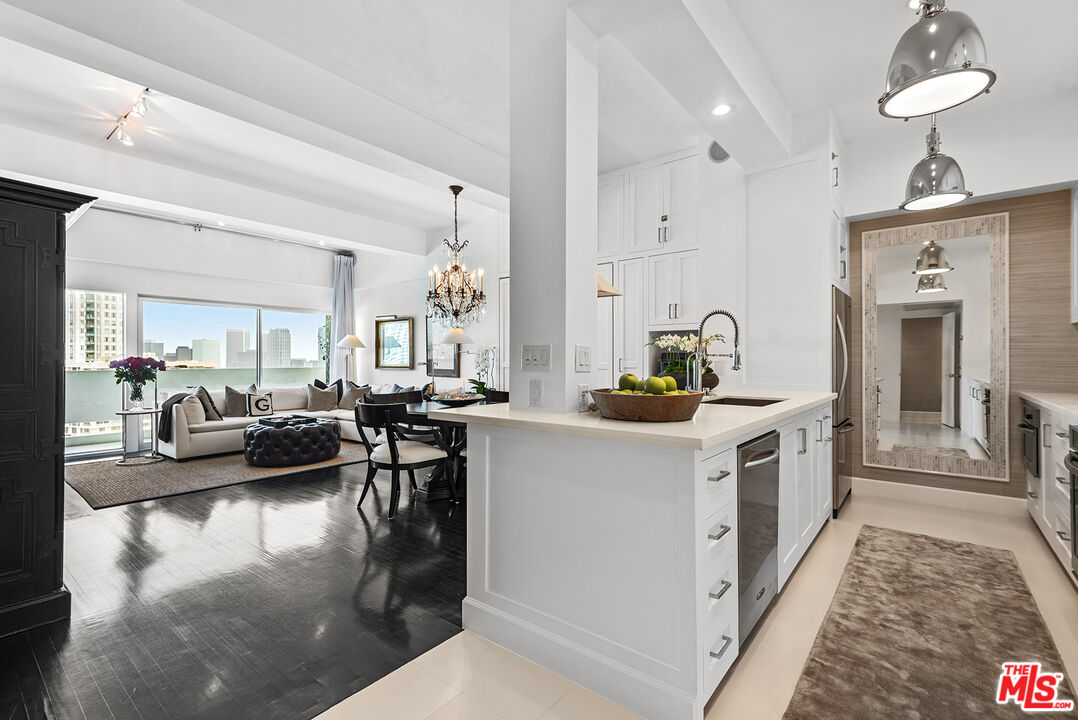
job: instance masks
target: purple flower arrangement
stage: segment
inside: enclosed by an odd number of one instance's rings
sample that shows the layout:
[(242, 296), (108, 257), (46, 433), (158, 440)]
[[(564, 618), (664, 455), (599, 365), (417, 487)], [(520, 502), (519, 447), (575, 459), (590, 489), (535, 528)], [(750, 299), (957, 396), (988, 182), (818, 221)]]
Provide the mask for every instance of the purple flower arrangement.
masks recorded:
[(166, 365), (164, 361), (152, 358), (132, 356), (124, 359), (111, 361), (108, 366), (115, 371), (116, 384), (127, 382), (130, 387), (130, 399), (134, 406), (138, 407), (143, 399), (143, 387), (146, 382), (156, 381), (157, 371), (166, 371)]

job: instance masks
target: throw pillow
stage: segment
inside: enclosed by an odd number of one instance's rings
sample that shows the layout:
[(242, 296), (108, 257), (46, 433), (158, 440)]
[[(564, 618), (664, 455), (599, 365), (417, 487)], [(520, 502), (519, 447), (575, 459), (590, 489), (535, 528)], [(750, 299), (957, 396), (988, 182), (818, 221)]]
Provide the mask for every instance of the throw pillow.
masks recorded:
[(338, 398), (337, 393), (335, 388), (331, 386), (324, 389), (318, 388), (311, 384), (307, 384), (307, 409), (309, 412), (322, 411), (329, 411), (337, 409)]
[(231, 417), (243, 417), (247, 415), (246, 398), (246, 394), (257, 392), (255, 385), (253, 384), (248, 387), (246, 391), (240, 391), (228, 386), (225, 387), (225, 410), (224, 415)]
[(391, 391), (391, 392), (396, 393), (407, 392), (411, 392), (415, 390), (414, 386), (403, 387), (398, 385), (395, 382)]
[(245, 395), (246, 402), (247, 416), (257, 417), (260, 416), (268, 416), (273, 414), (272, 392), (267, 392), (263, 394), (249, 393)]
[(185, 416), (188, 425), (193, 425), (205, 423), (207, 419), (205, 410), (202, 403), (199, 398), (193, 395), (189, 395), (182, 399), (179, 404)]
[(359, 386), (349, 382), (349, 386), (346, 390), (338, 405), (340, 409), (353, 410), (357, 404), (363, 401), (363, 397), (371, 391), (370, 385)]
[(320, 379), (315, 379), (313, 384), (315, 388), (322, 389), (333, 388), (336, 393), (336, 401), (338, 404), (343, 396), (345, 385), (343, 377), (327, 385), (327, 384)]
[(193, 391), (191, 394), (198, 398), (204, 407), (207, 421), (219, 421), (223, 419), (208, 391), (201, 385), (196, 388), (188, 388)]

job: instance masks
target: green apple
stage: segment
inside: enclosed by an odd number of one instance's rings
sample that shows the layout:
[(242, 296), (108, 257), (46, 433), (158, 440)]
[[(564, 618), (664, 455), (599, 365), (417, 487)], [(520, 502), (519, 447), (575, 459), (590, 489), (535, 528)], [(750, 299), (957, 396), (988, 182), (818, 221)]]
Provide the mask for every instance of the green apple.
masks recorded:
[(638, 379), (635, 386), (635, 391), (640, 392), (644, 392), (646, 388), (646, 379)]
[(674, 391), (678, 390), (677, 381), (674, 377), (667, 376), (662, 378), (665, 382), (667, 391)]
[(638, 378), (635, 375), (626, 373), (619, 378), (618, 384), (618, 388), (622, 390), (631, 390), (635, 389), (638, 382)]
[(665, 393), (667, 389), (664, 379), (652, 376), (645, 381), (644, 391), (649, 394), (654, 395), (661, 395)]

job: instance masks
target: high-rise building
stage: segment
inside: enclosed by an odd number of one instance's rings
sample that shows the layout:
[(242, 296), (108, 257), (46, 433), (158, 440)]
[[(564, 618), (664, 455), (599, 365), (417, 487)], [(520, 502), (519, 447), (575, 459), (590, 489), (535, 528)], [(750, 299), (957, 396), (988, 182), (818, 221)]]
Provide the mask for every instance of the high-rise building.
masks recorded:
[(164, 347), (164, 343), (160, 341), (150, 340), (144, 340), (142, 350), (144, 355), (149, 355), (159, 359), (164, 359), (165, 355)]
[(65, 313), (66, 334), (65, 365), (70, 369), (82, 369), (107, 367), (108, 361), (124, 357), (123, 326), (124, 298), (123, 294), (72, 290), (68, 290), (66, 294)]
[(221, 351), (221, 344), (219, 340), (201, 339), (192, 339), (192, 360), (202, 362), (216, 367), (220, 367)]
[(193, 359), (193, 355), (192, 348), (188, 346), (177, 346), (175, 354), (175, 358), (176, 362), (189, 361)]
[(225, 367), (229, 368), (250, 367), (254, 367), (253, 358), (250, 366), (241, 364), (241, 353), (247, 353), (250, 349), (250, 331), (247, 329), (226, 329), (226, 363)]
[(286, 368), (291, 367), (291, 339), (290, 330), (286, 328), (272, 328), (262, 336), (262, 355), (263, 367), (272, 368)]

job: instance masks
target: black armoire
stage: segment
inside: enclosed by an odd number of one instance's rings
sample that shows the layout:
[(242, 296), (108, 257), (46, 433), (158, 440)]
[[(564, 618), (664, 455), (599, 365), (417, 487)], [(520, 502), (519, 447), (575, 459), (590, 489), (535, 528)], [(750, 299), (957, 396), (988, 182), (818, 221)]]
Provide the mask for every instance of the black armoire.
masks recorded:
[(64, 356), (65, 214), (94, 199), (90, 197), (0, 178), (0, 636), (69, 617), (71, 597), (63, 584), (64, 454)]

